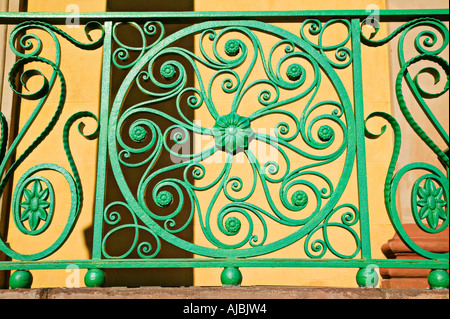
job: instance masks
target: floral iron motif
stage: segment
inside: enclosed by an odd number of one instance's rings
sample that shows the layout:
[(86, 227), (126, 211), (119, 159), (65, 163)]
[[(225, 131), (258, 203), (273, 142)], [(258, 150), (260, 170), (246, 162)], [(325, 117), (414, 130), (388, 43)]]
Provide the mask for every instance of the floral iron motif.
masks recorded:
[(50, 204), (47, 200), (49, 193), (49, 189), (45, 188), (43, 189), (39, 181), (35, 180), (30, 191), (29, 189), (24, 189), (25, 200), (19, 204), (23, 209), (22, 213), (20, 218), (21, 222), (28, 220), (29, 226), (32, 231), (36, 230), (39, 224), (40, 220), (46, 221), (48, 217), (47, 210)]
[(418, 187), (418, 197), (421, 199), (417, 201), (418, 206), (420, 206), (419, 215), (420, 219), (426, 219), (431, 228), (436, 229), (438, 225), (440, 219), (445, 221), (448, 217), (443, 207), (447, 205), (447, 201), (443, 199), (444, 191), (443, 187), (436, 188), (431, 178), (427, 178), (425, 181), (424, 187)]
[(227, 115), (218, 117), (216, 122), (211, 131), (215, 139), (216, 146), (221, 149), (225, 150), (229, 153), (234, 154), (240, 151), (247, 150), (249, 143), (255, 134), (250, 125), (250, 120), (235, 113), (231, 113)]

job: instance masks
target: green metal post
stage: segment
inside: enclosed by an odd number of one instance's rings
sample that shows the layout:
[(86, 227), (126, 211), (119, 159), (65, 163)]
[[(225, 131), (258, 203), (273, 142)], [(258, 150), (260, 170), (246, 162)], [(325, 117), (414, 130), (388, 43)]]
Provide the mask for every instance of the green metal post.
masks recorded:
[(112, 21), (107, 21), (104, 26), (105, 32), (103, 50), (102, 73), (101, 95), (100, 110), (100, 131), (98, 145), (98, 160), (97, 175), (96, 198), (94, 216), (94, 227), (93, 250), (93, 259), (101, 259), (102, 224), (103, 222), (103, 213), (106, 179), (107, 144), (107, 134), (109, 107), (110, 93), (111, 48), (112, 28)]
[(367, 175), (365, 150), (364, 121), (364, 108), (363, 93), (362, 70), (361, 58), (360, 19), (352, 19), (351, 23), (352, 29), (353, 70), (353, 82), (355, 117), (357, 136), (356, 146), (357, 148), (356, 154), (358, 183), (358, 194), (360, 214), (361, 214), (360, 218), (361, 240), (362, 244), (361, 253), (363, 259), (371, 259), (371, 252), (369, 220), (368, 195), (367, 190)]

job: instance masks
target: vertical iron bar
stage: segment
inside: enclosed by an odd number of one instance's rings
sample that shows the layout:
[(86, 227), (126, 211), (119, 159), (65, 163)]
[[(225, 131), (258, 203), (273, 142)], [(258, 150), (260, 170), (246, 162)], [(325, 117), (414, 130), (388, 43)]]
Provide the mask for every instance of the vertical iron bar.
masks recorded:
[(366, 159), (365, 149), (364, 118), (363, 91), (362, 75), (361, 52), (360, 19), (352, 19), (351, 22), (352, 33), (353, 69), (353, 82), (354, 100), (356, 131), (356, 147), (357, 173), (358, 183), (360, 219), (361, 239), (362, 245), (361, 249), (362, 259), (371, 259), (370, 229), (369, 224), (369, 212), (368, 205), (367, 182)]
[(105, 191), (106, 179), (107, 144), (109, 107), (110, 98), (111, 54), (111, 45), (112, 25), (112, 21), (106, 21), (104, 25), (105, 33), (103, 48), (102, 70), (101, 83), (100, 117), (100, 131), (98, 143), (98, 161), (96, 181), (97, 181), (96, 190), (96, 197), (94, 215), (94, 226), (93, 249), (92, 259), (101, 259), (102, 231), (103, 215)]

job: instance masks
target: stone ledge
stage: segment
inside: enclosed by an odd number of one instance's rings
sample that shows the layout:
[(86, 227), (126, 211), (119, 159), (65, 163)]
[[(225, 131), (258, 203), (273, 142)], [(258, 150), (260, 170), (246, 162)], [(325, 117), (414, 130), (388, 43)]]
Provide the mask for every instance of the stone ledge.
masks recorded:
[(0, 299), (248, 299), (366, 299), (449, 299), (449, 290), (411, 289), (377, 288), (344, 288), (322, 287), (298, 287), (276, 286), (251, 286), (249, 287), (146, 287), (134, 288), (118, 287), (96, 288), (46, 288), (5, 290), (0, 290)]

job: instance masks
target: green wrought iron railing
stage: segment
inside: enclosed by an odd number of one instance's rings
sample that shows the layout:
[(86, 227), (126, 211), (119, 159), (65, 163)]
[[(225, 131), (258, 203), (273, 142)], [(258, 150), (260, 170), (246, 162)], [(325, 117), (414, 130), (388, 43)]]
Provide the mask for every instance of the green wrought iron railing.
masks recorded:
[[(61, 54), (59, 41), (67, 41), (82, 50), (103, 50), (100, 110), (86, 110), (72, 115), (63, 127), (63, 143), (70, 169), (45, 161), (29, 168), (18, 180), (10, 195), (11, 212), (2, 212), (33, 243), (34, 237), (45, 233), (53, 219), (55, 198), (69, 196), (71, 205), (67, 223), (52, 245), (41, 252), (29, 254), (13, 250), (1, 237), (0, 249), (10, 260), (0, 261), (0, 270), (14, 270), (10, 280), (11, 287), (30, 287), (30, 269), (63, 269), (72, 264), (88, 269), (85, 281), (88, 286), (103, 285), (105, 268), (170, 268), (223, 267), (222, 279), (223, 285), (235, 285), (241, 282), (239, 267), (338, 267), (359, 269), (356, 280), (360, 286), (375, 286), (377, 281), (376, 268), (430, 268), (429, 282), (432, 287), (448, 287), (449, 254), (427, 251), (412, 240), (402, 225), (397, 200), (399, 183), (407, 172), (420, 171), (420, 175), (413, 183), (410, 196), (412, 214), (418, 227), (431, 234), (447, 231), (449, 222), (448, 145), (448, 123), (440, 123), (428, 105), (429, 100), (443, 98), (443, 107), (448, 109), (449, 66), (445, 51), (448, 47), (448, 9), (437, 10), (381, 10), (375, 16), (363, 10), (341, 11), (241, 12), (183, 12), (81, 13), (78, 17), (89, 40), (78, 40), (57, 27), (74, 17), (64, 13), (0, 13), (0, 24), (17, 24), (9, 37), (9, 47), (18, 58), (9, 72), (10, 87), (18, 97), (37, 102), (33, 113), (8, 146), (8, 124), (2, 113), (0, 188), (2, 194), (17, 169), (51, 132), (59, 121), (68, 89), (60, 63)], [(440, 166), (416, 161), (397, 168), (402, 136), (399, 119), (383, 111), (365, 112), (363, 94), (363, 68), (362, 49), (384, 45), (396, 46), (399, 64), (393, 90), (404, 120), (440, 161)], [(97, 121), (97, 130), (85, 138), (98, 140), (96, 187), (91, 258), (84, 260), (54, 260), (47, 258), (62, 247), (76, 224), (83, 200), (83, 184), (71, 153), (68, 132), (73, 124), (87, 117)], [(406, 245), (424, 259), (372, 259), (369, 197), (365, 145), (368, 139), (376, 138), (389, 130), (394, 133), (393, 152), (385, 158), (389, 166), (383, 187), (386, 210), (396, 232)], [(60, 92), (57, 108), (36, 139), (20, 154), (15, 154), (18, 145), (45, 104), (52, 89)], [(353, 238), (355, 249), (349, 253), (339, 252), (328, 237), (328, 228), (339, 227)], [(123, 228), (133, 230), (132, 243), (125, 253), (115, 254), (109, 251), (108, 240)], [(421, 109), (446, 145), (447, 150), (429, 136), (416, 120), (412, 108)], [(124, 43), (115, 30), (125, 24), (135, 28), (143, 42), (139, 47)], [(324, 33), (332, 24), (345, 27), (346, 36), (336, 45), (324, 45)], [(57, 54), (52, 59), (40, 55), (43, 43), (33, 30), (40, 30), (51, 35)], [(270, 254), (300, 241), (304, 243), (300, 258), (273, 258)], [(44, 172), (53, 172), (63, 177), (69, 185), (70, 194), (58, 194)], [(163, 258), (162, 241), (192, 254), (192, 258)], [(432, 92), (422, 87), (416, 75), (430, 73), (440, 89)], [(353, 170), (357, 176), (357, 195), (343, 203), (342, 196), (348, 187)], [(275, 158), (261, 158), (251, 145), (258, 143), (274, 150)], [(373, 117), (388, 123), (378, 135), (365, 126)], [(42, 77), (42, 86), (34, 92), (25, 90), (28, 79), (36, 76)], [(378, 32), (386, 23), (395, 22), (402, 24), (383, 38)], [(209, 140), (208, 146), (192, 151), (196, 135)], [(234, 174), (233, 166), (239, 159), (249, 165), (245, 173)], [(121, 71), (123, 78), (117, 90), (111, 84), (112, 73)], [(38, 69), (26, 67), (31, 64), (48, 66), (53, 70), (50, 78)], [(415, 55), (405, 57), (404, 46), (407, 41), (414, 41)], [(197, 49), (188, 49), (178, 44), (184, 38), (190, 38)], [(186, 240), (181, 234), (195, 226), (195, 240)], [(209, 115), (209, 121), (198, 122), (193, 115), (196, 111)], [(262, 118), (272, 118), (271, 126), (257, 127), (255, 123)], [(181, 30), (166, 35), (167, 25), (182, 24)], [(407, 105), (405, 91), (414, 96), (417, 105)], [(271, 230), (280, 226), (286, 229), (278, 239)], [(295, 25), (296, 33), (281, 27), (281, 22)], [(117, 197), (106, 200), (110, 188), (115, 186)], [(351, 75), (351, 83), (343, 82), (343, 71)], [(146, 233), (152, 240), (140, 240), (140, 233)], [(90, 35), (92, 30), (101, 30), (94, 40)], [(417, 29), (422, 30), (411, 39), (407, 36)], [(254, 100), (246, 99), (250, 92), (256, 92)], [(208, 170), (216, 175), (207, 180)], [(207, 201), (200, 194), (211, 194)], [(363, 30), (366, 26), (371, 28), (368, 35)]]

